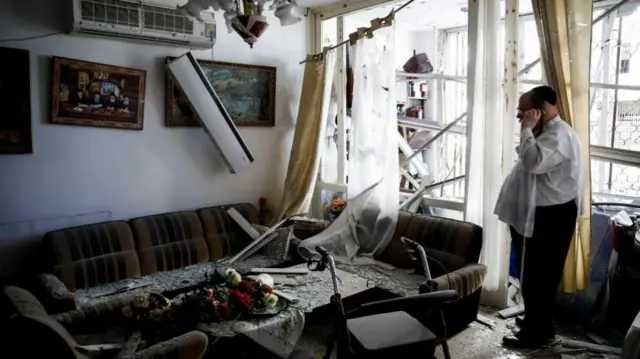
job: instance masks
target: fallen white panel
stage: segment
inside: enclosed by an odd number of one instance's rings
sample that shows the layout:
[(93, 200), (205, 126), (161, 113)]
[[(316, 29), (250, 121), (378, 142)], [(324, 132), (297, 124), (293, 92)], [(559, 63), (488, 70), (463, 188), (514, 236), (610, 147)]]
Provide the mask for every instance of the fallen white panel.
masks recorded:
[(223, 263), (228, 265), (232, 264), (236, 261), (242, 259), (251, 249), (255, 247), (262, 242), (269, 241), (273, 240), (273, 238), (268, 236), (272, 233), (289, 219), (285, 218), (271, 227), (247, 246), (234, 256), (228, 260), (224, 261)]
[(249, 271), (252, 273), (263, 273), (272, 274), (293, 275), (304, 275), (309, 274), (309, 269), (305, 268), (253, 268)]
[(197, 61), (191, 53), (186, 53), (168, 64), (167, 69), (173, 77), (177, 86), (181, 89), (195, 115), (201, 122), (206, 133), (220, 153), (232, 173), (250, 164), (254, 159), (232, 120), (220, 100), (213, 87), (207, 79)]
[(253, 239), (256, 239), (261, 235), (235, 208), (232, 207), (227, 210), (228, 215)]

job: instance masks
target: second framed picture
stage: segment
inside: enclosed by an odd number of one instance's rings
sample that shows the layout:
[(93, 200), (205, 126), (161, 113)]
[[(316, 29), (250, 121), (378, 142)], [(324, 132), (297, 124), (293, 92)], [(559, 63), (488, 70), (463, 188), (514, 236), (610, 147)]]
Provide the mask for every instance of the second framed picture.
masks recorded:
[[(247, 65), (201, 60), (197, 60), (207, 78), (211, 83), (233, 121), (236, 126), (275, 126), (275, 105), (276, 67)], [(192, 112), (186, 99), (167, 72), (166, 87), (166, 116), (165, 120), (166, 126), (200, 126), (199, 121)], [(167, 63), (175, 58), (167, 57)]]
[(53, 57), (53, 76), (52, 123), (142, 130), (143, 126), (146, 71), (89, 62), (65, 58)]

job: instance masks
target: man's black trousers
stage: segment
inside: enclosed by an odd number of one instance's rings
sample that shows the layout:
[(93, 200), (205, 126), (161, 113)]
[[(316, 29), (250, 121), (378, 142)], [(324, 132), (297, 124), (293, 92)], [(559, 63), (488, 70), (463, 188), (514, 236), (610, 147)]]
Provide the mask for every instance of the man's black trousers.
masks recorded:
[(533, 235), (524, 241), (523, 237), (511, 226), (510, 231), (519, 272), (522, 266), (523, 245), (526, 245), (524, 252), (524, 267), (522, 275), (522, 292), (525, 308), (525, 322), (522, 329), (530, 334), (548, 337), (554, 336), (553, 315), (558, 287), (561, 281), (566, 258), (576, 226), (577, 209), (576, 202), (572, 201), (563, 204), (536, 208)]

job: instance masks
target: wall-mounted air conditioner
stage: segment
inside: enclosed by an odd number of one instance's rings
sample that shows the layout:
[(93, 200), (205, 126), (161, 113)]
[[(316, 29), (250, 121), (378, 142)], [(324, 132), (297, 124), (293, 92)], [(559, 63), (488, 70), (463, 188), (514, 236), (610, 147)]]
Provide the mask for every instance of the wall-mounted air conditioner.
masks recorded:
[(211, 48), (215, 45), (216, 33), (215, 21), (212, 13), (202, 13), (204, 22), (190, 20), (172, 7), (155, 4), (151, 1), (113, 0), (68, 0), (71, 8), (72, 28), (70, 32), (76, 34), (104, 36), (124, 40), (145, 41), (160, 45), (168, 45), (189, 48)]

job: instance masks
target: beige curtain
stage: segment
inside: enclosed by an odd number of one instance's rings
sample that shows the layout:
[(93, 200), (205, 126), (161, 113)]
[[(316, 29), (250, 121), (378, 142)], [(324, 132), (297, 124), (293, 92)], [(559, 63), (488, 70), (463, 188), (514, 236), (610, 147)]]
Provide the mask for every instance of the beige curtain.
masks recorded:
[(592, 17), (592, 0), (532, 0), (537, 27), (541, 43), (541, 56), (545, 82), (557, 91), (559, 110), (562, 118), (574, 128), (581, 142), (586, 175), (585, 180), (585, 215), (579, 218), (576, 231), (566, 260), (562, 284), (562, 290), (569, 293), (579, 290), (586, 290), (589, 281), (590, 257), (591, 211), (589, 117), (590, 60)]
[(274, 221), (290, 216), (308, 212), (311, 203), (319, 167), (321, 155), (321, 143), (324, 137), (328, 112), (335, 62), (335, 56), (333, 52), (329, 52), (319, 55), (307, 55), (298, 115), (294, 135), (279, 215), (275, 217)]

